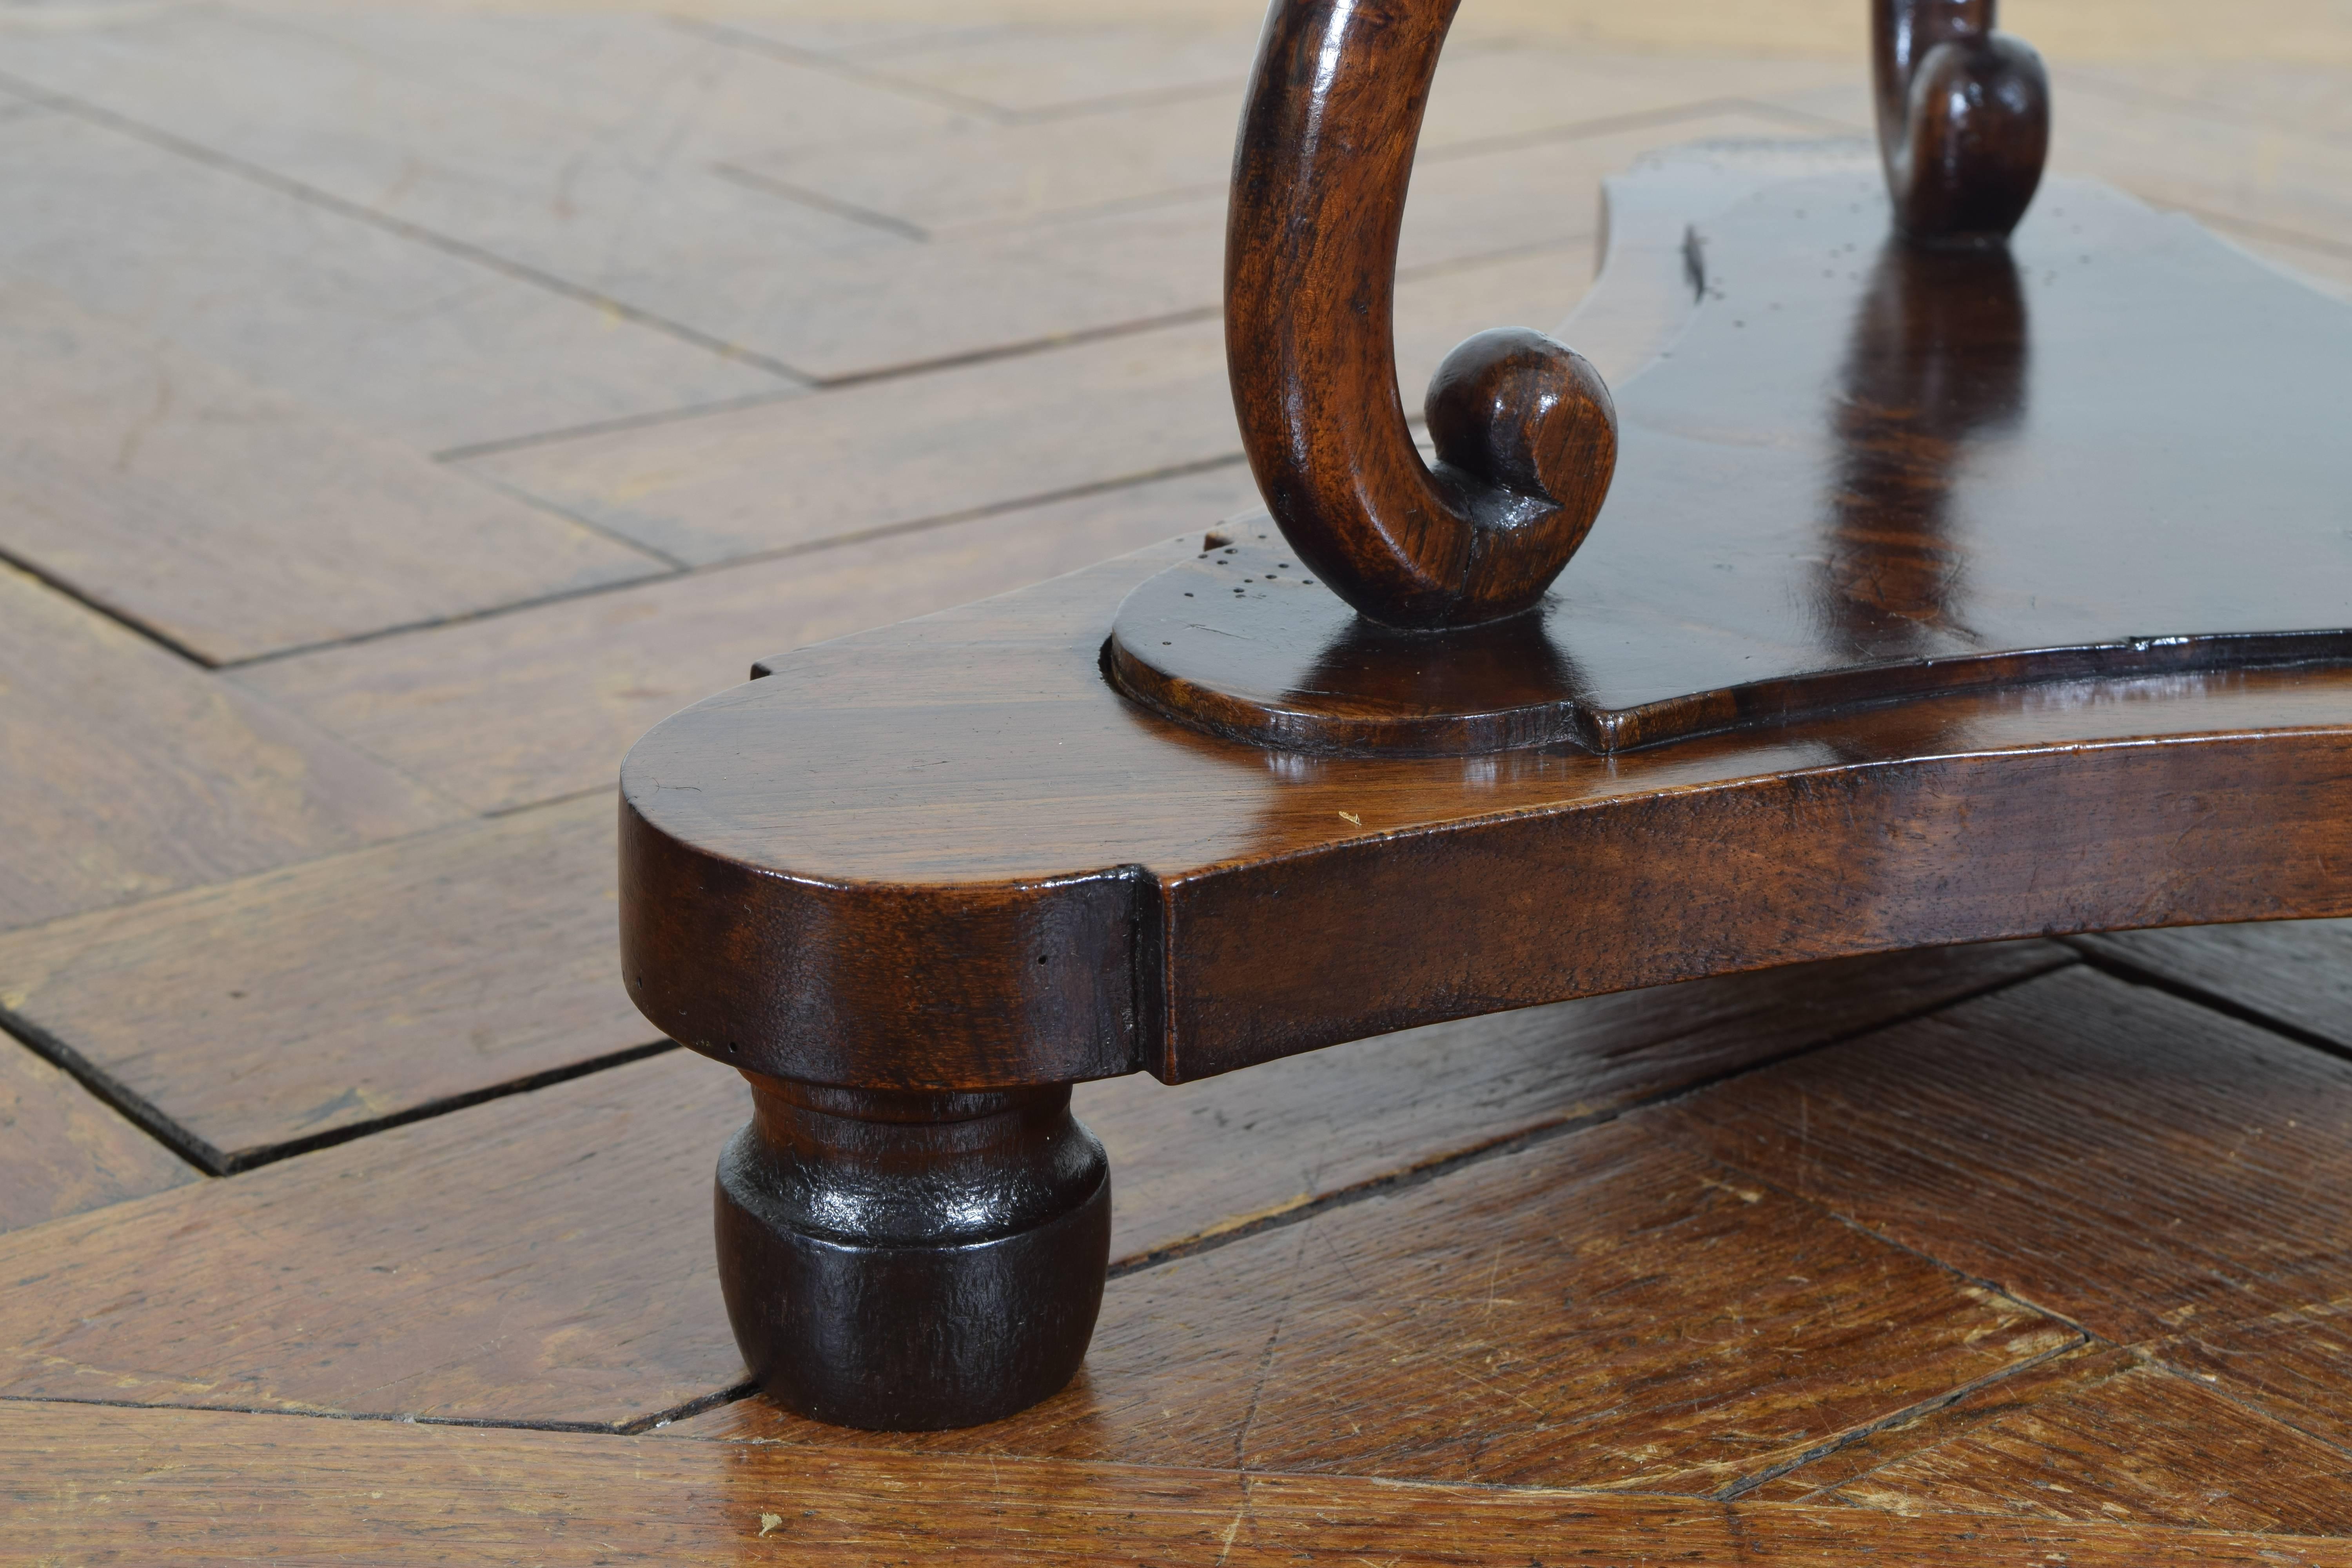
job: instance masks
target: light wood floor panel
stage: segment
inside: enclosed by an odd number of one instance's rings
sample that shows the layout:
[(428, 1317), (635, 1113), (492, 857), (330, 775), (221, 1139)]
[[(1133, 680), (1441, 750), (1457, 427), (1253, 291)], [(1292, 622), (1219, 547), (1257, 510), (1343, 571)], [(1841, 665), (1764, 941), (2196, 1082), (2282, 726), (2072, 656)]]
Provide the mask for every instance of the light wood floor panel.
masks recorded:
[(1258, 506), (1255, 485), (1239, 462), (947, 525), (716, 570), (247, 668), (236, 679), (478, 810), (498, 810), (611, 783), (629, 745), (668, 713), (743, 679), (753, 660), (793, 647), (939, 610), (1057, 574)]
[(757, 395), (783, 395), (799, 384), (596, 307), (113, 130), (58, 112), (0, 127), (0, 272), (44, 284), (89, 310), (170, 340), (249, 381), (273, 387), (373, 434), (429, 451)]
[[(1077, 1108), (1112, 1152), (1118, 1277), (1080, 1383), (1032, 1414), (973, 1433), (872, 1438), (787, 1421), (740, 1384), (714, 1281), (707, 1183), (746, 1098), (731, 1073), (653, 1041), (612, 973), (612, 770), (642, 728), (782, 648), (1013, 586), (1247, 507), (1215, 321), (1225, 160), (1261, 0), (803, 0), (671, 16), (619, 5), (321, 6), (249, 0), (0, 18), (0, 308), (16, 300), (15, 435), (0, 446), (1, 544), (213, 659), (434, 622), (210, 675), (47, 586), (0, 574), (0, 1010), (224, 1177), (205, 1178), (48, 1062), (0, 1037), (0, 1555), (70, 1562), (1044, 1562), (2352, 1563), (2352, 1332), (2343, 930), (2325, 922), (1952, 950), (1763, 973), (1418, 1030), (1170, 1090), (1140, 1078), (1080, 1087)], [(1482, 326), (1556, 323), (1586, 284), (1597, 183), (1647, 148), (1696, 138), (1868, 132), (1858, 0), (1797, 0), (1738, 16), (1700, 1), (1474, 0), (1438, 80), (1406, 226), (1400, 373), (1409, 403), (1445, 347)], [(2255, 252), (2352, 288), (2350, 31), (2335, 0), (2230, 6), (2004, 7), (2058, 73), (2058, 164), (2201, 214)], [(709, 567), (498, 610), (589, 579), (500, 524), (522, 516), (549, 539), (601, 528)], [(352, 1416), (579, 1426), (486, 1431)]]
[(21, 1228), (188, 1184), (197, 1179), (197, 1171), (93, 1096), (59, 1069), (12, 1039), (0, 1035), (0, 1232)]
[(2343, 1238), (2352, 1232), (2352, 1186), (2334, 1175), (2352, 1156), (2352, 1065), (2159, 992), (2073, 968), (1690, 1099), (1674, 1112), (1726, 1162), (2123, 1343), (2154, 1341), (2190, 1324), (2210, 1330), (2307, 1302), (2312, 1279), (2342, 1268)]
[(950, 1552), (971, 1563), (1197, 1563), (1258, 1568), (1323, 1560), (1407, 1568), (1598, 1560), (1614, 1564), (1737, 1563), (1745, 1568), (1845, 1568), (1853, 1563), (1990, 1562), (2108, 1568), (2178, 1563), (2225, 1568), (2344, 1568), (2352, 1552), (2343, 1542), (2021, 1519), (1999, 1522), (1960, 1513), (1906, 1518), (1856, 1510), (1759, 1504), (1692, 1509), (1664, 1500), (1588, 1493), (1422, 1486), (1322, 1476), (1242, 1476), (1218, 1471), (879, 1453), (193, 1412), (81, 1410), (12, 1402), (0, 1405), (0, 1488), (20, 1550), (73, 1563), (247, 1563), (264, 1543), (272, 1561), (296, 1563), (430, 1561), (454, 1564), (835, 1564), (930, 1561)]
[[(673, 556), (700, 563), (987, 508), (1240, 456), (1219, 321), (1209, 320), (749, 408), (490, 454), (466, 463), (467, 469)], [(1470, 331), (1502, 324), (1555, 325), (1591, 282), (1591, 197), (1570, 229), (1575, 243), (1487, 265), (1442, 271), (1407, 280), (1398, 288), (1400, 375), (1419, 387), (1449, 349)], [(1722, 118), (1699, 124), (1728, 132), (1748, 122)]]
[(625, 995), (613, 942), (617, 876), (612, 796), (598, 795), (0, 936), (0, 994), (14, 1019), (105, 1076), (175, 1127), (194, 1156), (215, 1170), (233, 1169), (335, 1134), (589, 1063), (659, 1040)]
[[(0, 930), (200, 885), (427, 828), (459, 814), (450, 803), (251, 693), (200, 671), (142, 637), (16, 571), (0, 564), (0, 824), (4, 824), (8, 874), (0, 878)], [(12, 994), (0, 985), (0, 1012), (13, 1009)]]
[(0, 388), (0, 552), (215, 665), (667, 572), (661, 560), (549, 512), (520, 503), (394, 443), (316, 414), (294, 398), (254, 385), (164, 342), (83, 311), (47, 289), (0, 279), (0, 350), (16, 372)]
[[(717, 1150), (749, 1115), (737, 1075), (676, 1051), (58, 1226), (0, 1245), (0, 1278), (38, 1268), (45, 1289), (0, 1296), (0, 1341), (23, 1352), (0, 1393), (464, 1419), (624, 1425), (727, 1390), (741, 1374), (719, 1312), (707, 1186)], [(1276, 1069), (1166, 1089), (1132, 1079), (1080, 1087), (1077, 1108), (1114, 1160), (1114, 1256), (1131, 1263), (1544, 1126), (1607, 1116), (1627, 1105), (2063, 961), (2063, 950), (2031, 942), (1805, 967), (1586, 1001), (1400, 1035)], [(300, 1017), (294, 985), (243, 981), (263, 1005), (222, 1019), (218, 1038), (245, 1042), (252, 1057), (211, 1065), (268, 1093), (278, 1056), (321, 1056), (314, 1073), (414, 1074), (463, 1016), (379, 994), (360, 975)], [(439, 984), (458, 1000), (508, 997), (528, 1017), (533, 986), (566, 962), (551, 950), (513, 980), (459, 962)], [(168, 990), (152, 972), (110, 976), (93, 961), (83, 995)], [(265, 952), (320, 911), (315, 900), (246, 935)], [(136, 1005), (117, 1016), (89, 1006), (93, 1028), (137, 1037)], [(199, 950), (167, 928), (143, 944), (170, 957)], [(371, 1039), (392, 1061), (379, 1068), (346, 1043)], [(482, 856), (497, 881), (513, 881), (513, 866)], [(379, 1019), (401, 1006), (422, 1016), (386, 1027)], [(422, 968), (387, 941), (400, 973)], [(215, 959), (233, 973), (239, 955), (213, 947)], [(270, 1046), (303, 1024), (289, 1050)]]

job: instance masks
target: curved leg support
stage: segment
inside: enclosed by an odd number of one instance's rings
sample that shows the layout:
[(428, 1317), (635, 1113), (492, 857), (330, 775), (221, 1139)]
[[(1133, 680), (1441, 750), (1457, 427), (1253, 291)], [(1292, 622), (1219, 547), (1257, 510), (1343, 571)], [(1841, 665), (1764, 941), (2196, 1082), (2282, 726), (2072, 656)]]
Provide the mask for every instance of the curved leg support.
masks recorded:
[(2050, 90), (2043, 63), (2029, 44), (1996, 29), (1994, 0), (1874, 0), (1874, 62), (1881, 148), (1898, 227), (1914, 240), (1932, 245), (1986, 246), (2000, 244), (2021, 217), (2038, 185), (2049, 142)]
[(718, 1171), (716, 1213), (720, 1278), (733, 1331), (754, 1377), (782, 1405), (819, 1421), (875, 1430), (923, 1430), (975, 1425), (1009, 1415), (1062, 1389), (1082, 1363), (1100, 1303), (1109, 1247), (1109, 1168), (1101, 1144), (1069, 1113), (1070, 1086), (955, 1093), (857, 1090), (808, 1085), (747, 1073), (755, 1091), (755, 1118), (725, 1148)]

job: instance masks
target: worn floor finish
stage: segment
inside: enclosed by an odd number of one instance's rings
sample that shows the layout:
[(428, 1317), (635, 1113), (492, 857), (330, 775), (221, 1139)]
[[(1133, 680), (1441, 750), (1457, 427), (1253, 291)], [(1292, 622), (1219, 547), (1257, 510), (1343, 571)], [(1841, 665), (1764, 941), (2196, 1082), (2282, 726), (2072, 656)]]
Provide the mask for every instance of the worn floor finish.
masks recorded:
[[(731, 1077), (652, 1037), (614, 973), (610, 781), (635, 733), (771, 653), (1013, 587), (1214, 521), (1249, 505), (1215, 321), (1224, 176), (1255, 0), (523, 6), (26, 2), (0, 7), (0, 1562), (911, 1562), (956, 1547), (978, 1562), (2352, 1563), (2352, 933), (2333, 924), (2188, 931), (1900, 955), (1687, 985), (1425, 1029), (1170, 1091), (1139, 1079), (1080, 1090), (1117, 1168), (1116, 1265), (1093, 1354), (1070, 1390), (996, 1427), (896, 1438), (814, 1428), (746, 1394), (712, 1276), (707, 1171), (746, 1102)], [(1434, 96), (1404, 239), (1398, 328), (1409, 387), (1471, 330), (1558, 321), (1589, 281), (1599, 179), (1653, 146), (1861, 129), (1862, 0), (1726, 8), (1470, 0)], [(2197, 6), (2014, 4), (2008, 19), (2053, 58), (2060, 166), (2180, 209), (2340, 296), (2352, 280), (2352, 18), (2321, 0)]]

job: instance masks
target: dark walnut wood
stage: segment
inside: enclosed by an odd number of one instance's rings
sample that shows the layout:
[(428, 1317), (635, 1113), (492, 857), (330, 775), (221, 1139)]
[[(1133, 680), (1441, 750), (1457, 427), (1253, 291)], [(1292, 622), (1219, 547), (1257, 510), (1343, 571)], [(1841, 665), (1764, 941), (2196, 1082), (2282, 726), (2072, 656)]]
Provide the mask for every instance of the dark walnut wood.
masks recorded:
[(1996, 30), (1996, 0), (1872, 0), (1873, 48), (1877, 125), (1885, 171), (1898, 230), (1916, 240), (1934, 245), (1995, 246), (2014, 227), (2032, 199), (2046, 159), (2051, 91), (2039, 53), (2020, 38)]
[(716, 1194), (720, 1276), (731, 1323), (755, 1379), (789, 1407), (839, 1425), (898, 1430), (971, 1426), (1010, 1415), (1058, 1391), (1077, 1371), (1100, 1307), (1110, 1239), (1110, 1190), (1104, 1148), (1070, 1114), (1067, 1085), (971, 1094), (835, 1089), (750, 1074), (756, 1113), (721, 1156)]
[[(1614, 319), (1657, 283), (1625, 274), (1688, 270), (1691, 304), (1670, 353), (1620, 383), (1618, 485), (1573, 566), (1531, 615), (1436, 636), (1397, 632), (1359, 617), (1263, 520), (1139, 588), (1120, 612), (1108, 651), (1113, 677), (1129, 695), (1210, 732), (1316, 752), (1461, 754), (1566, 742), (1606, 752), (1929, 692), (2094, 675), (2149, 676), (2342, 657), (2352, 650), (2352, 554), (2344, 528), (2340, 375), (2352, 358), (2352, 316), (2191, 226), (2085, 181), (2056, 182), (2006, 249), (1929, 249), (1885, 238), (1887, 206), (1866, 163), (1721, 153), (1612, 187), (1611, 258), (1591, 301), (1564, 329)], [(2161, 396), (2186, 361), (2197, 364), (2199, 397)], [(1643, 183), (1672, 184), (1683, 202), (1614, 198)]]
[(1615, 455), (1615, 416), (1600, 374), (1564, 344), (1521, 328), (1474, 334), (1444, 360), (1429, 386), (1424, 411), (1438, 460), (1433, 469), (1416, 449), (1400, 397), (1393, 347), (1392, 291), (1404, 197), (1430, 83), (1459, 0), (1281, 0), (1270, 12), (1244, 112), (1229, 215), (1225, 303), (1227, 356), (1244, 447), (1263, 494), (1300, 562), (1359, 613), (1389, 626), (1417, 628), (1471, 625), (1515, 614), (1533, 605), (1582, 542), (1609, 488)]
[[(1679, 243), (1633, 224), (1602, 289), (1610, 352), (1655, 351), (1624, 385), (1625, 458), (1606, 517), (1559, 593), (1566, 613), (1409, 638), (1375, 694), (1444, 689), (1455, 638), (1490, 637), (1496, 680), (1556, 679), (1570, 713), (1615, 714), (1616, 730), (1515, 736), (1506, 751), (1358, 755), (1244, 743), (1245, 726), (1177, 722), (1118, 690), (1103, 669), (1118, 602), (1174, 568), (1238, 604), (1330, 602), (1314, 555), (1239, 568), (1274, 540), (1181, 541), (1014, 595), (766, 661), (754, 680), (673, 716), (642, 740), (623, 769), (620, 927), (629, 994), (664, 1033), (753, 1078), (763, 1110), (721, 1168), (721, 1261), (740, 1339), (764, 1384), (793, 1410), (859, 1425), (925, 1427), (978, 1419), (1033, 1399), (1079, 1363), (1100, 1279), (1097, 1153), (1066, 1118), (1064, 1085), (1140, 1070), (1180, 1082), (1392, 1030), (1578, 996), (1816, 959), (2007, 937), (2352, 913), (2352, 670), (2342, 663), (2352, 581), (2335, 367), (2352, 361), (2352, 318), (2177, 221), (2084, 186), (2053, 189), (2012, 250), (1881, 247), (1890, 210), (1866, 163), (1722, 198), (1748, 155), (1727, 153), (1646, 174), (1664, 193), (1612, 203), (1678, 220)], [(1417, 84), (1437, 37), (1427, 9), (1330, 8), (1335, 83), (1357, 43)], [(1342, 440), (1291, 453), (1328, 484), (1359, 460), (1374, 499), (1381, 459)], [(1278, 72), (1303, 6), (1276, 11), (1252, 123)], [(1348, 227), (1349, 179), (1334, 175), (1318, 232)]]

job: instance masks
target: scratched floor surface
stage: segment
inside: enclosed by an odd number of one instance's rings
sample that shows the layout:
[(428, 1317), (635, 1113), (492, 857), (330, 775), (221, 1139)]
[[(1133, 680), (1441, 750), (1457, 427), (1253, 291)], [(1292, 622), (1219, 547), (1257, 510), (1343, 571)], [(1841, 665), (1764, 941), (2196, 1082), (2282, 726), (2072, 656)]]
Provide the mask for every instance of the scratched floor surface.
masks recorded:
[[(1407, 1034), (1174, 1091), (1133, 1079), (1081, 1091), (1118, 1173), (1114, 1277), (1089, 1363), (1070, 1391), (994, 1428), (888, 1438), (811, 1427), (747, 1393), (711, 1277), (709, 1163), (746, 1110), (740, 1081), (651, 1036), (614, 972), (611, 781), (636, 733), (774, 652), (1034, 582), (1254, 505), (1229, 407), (1217, 318), (1223, 179), (1256, 20), (1253, 0), (652, 7), (12, 0), (0, 15), (0, 1560), (45, 1562), (900, 1562), (958, 1547), (980, 1562), (2352, 1562), (2352, 929), (2324, 922), (1921, 952), (1666, 989)], [(1812, 138), (1864, 129), (1863, 0), (1738, 8), (1471, 0), (1433, 100), (1403, 243), (1398, 332), (1408, 386), (1469, 331), (1559, 321), (1590, 282), (1600, 179), (1650, 149), (1704, 137)], [(2352, 14), (2331, 1), (2055, 8), (2007, 18), (2053, 58), (2060, 168), (2104, 176), (2352, 298)]]

